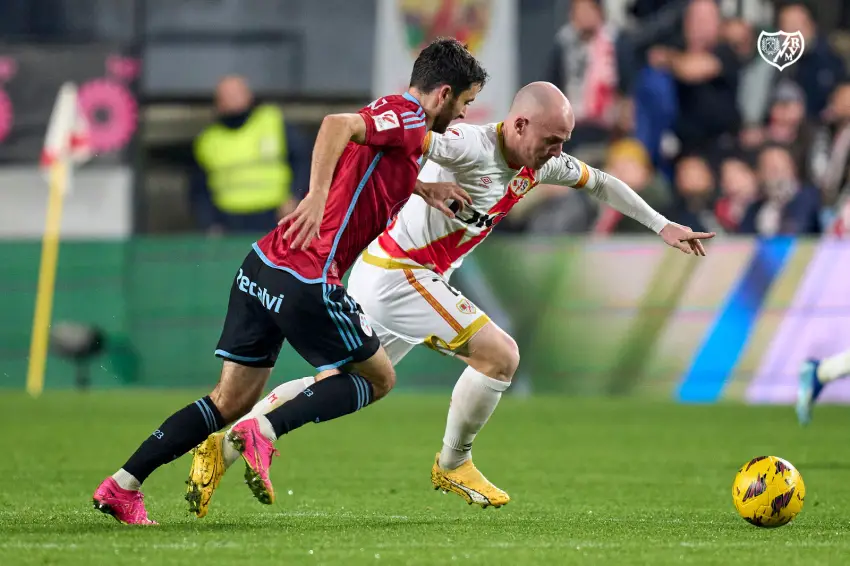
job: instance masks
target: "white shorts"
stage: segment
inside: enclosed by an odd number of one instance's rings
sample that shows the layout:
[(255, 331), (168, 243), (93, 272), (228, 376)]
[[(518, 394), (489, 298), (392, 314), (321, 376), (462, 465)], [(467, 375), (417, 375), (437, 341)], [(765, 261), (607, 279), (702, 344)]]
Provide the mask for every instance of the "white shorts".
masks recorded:
[(446, 355), (454, 355), (455, 351), (464, 346), (491, 319), (458, 291), (449, 285), (445, 278), (428, 269), (422, 268), (404, 268), (397, 262), (364, 252), (357, 260), (351, 272), (347, 287), (348, 292), (361, 306), (394, 366), (416, 345), (423, 344)]

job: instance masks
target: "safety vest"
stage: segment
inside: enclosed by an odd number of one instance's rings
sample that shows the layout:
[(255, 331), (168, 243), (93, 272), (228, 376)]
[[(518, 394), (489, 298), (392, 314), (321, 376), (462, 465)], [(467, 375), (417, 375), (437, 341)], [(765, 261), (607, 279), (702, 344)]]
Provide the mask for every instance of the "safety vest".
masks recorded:
[(289, 199), (292, 174), (291, 168), (285, 160), (287, 155), (286, 136), (282, 112), (276, 106), (260, 105), (253, 111), (243, 126), (238, 129), (229, 128), (221, 124), (214, 124), (202, 132), (195, 140), (194, 149), (196, 160), (206, 173), (208, 185), (214, 205), (223, 212), (233, 214), (247, 214), (261, 212), (279, 207)]

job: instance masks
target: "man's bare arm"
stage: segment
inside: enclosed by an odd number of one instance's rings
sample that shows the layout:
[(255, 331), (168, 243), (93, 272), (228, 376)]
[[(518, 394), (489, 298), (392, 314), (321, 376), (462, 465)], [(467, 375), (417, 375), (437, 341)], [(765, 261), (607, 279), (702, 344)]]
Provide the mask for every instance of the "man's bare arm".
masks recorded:
[(671, 69), (676, 78), (686, 83), (699, 83), (711, 80), (719, 76), (722, 71), (722, 65), (719, 59), (715, 56), (709, 53), (674, 53), (671, 58)]
[(315, 142), (312, 157), (309, 194), (327, 197), (337, 163), (349, 141), (365, 145), (366, 135), (366, 124), (363, 117), (359, 114), (332, 114), (324, 117)]
[(290, 247), (306, 249), (312, 240), (318, 236), (327, 200), (337, 163), (349, 141), (361, 144), (365, 143), (366, 135), (366, 123), (360, 114), (333, 114), (325, 117), (322, 123), (313, 150), (309, 192), (293, 212), (281, 220), (281, 224), (292, 221), (283, 237), (290, 241)]

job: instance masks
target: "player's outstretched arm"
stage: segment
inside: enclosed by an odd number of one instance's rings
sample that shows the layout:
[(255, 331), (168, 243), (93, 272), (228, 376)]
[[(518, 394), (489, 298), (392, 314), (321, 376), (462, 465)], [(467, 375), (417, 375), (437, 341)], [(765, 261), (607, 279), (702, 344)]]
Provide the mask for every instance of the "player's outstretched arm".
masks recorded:
[(662, 215), (656, 211), (637, 194), (633, 189), (617, 178), (583, 164), (589, 171), (589, 178), (586, 186), (588, 191), (597, 199), (606, 203), (619, 212), (640, 222), (659, 235), (665, 243), (687, 254), (693, 253), (699, 256), (705, 256), (706, 252), (701, 240), (713, 238), (716, 233), (694, 232), (688, 227), (670, 222)]
[(567, 186), (579, 189), (585, 189), (597, 199), (607, 204), (622, 214), (635, 219), (660, 236), (667, 244), (688, 254), (693, 253), (700, 256), (707, 255), (701, 240), (713, 238), (715, 233), (694, 232), (688, 227), (669, 222), (665, 217), (656, 211), (625, 183), (615, 177), (590, 166), (565, 153), (549, 161), (541, 172), (540, 182)]
[(361, 144), (365, 143), (366, 135), (366, 125), (363, 117), (359, 114), (333, 114), (325, 117), (319, 130), (313, 149), (309, 193), (299, 204), (295, 211), (283, 218), (280, 223), (292, 222), (283, 237), (290, 241), (290, 247), (305, 249), (313, 239), (318, 236), (328, 195), (337, 163), (349, 141)]

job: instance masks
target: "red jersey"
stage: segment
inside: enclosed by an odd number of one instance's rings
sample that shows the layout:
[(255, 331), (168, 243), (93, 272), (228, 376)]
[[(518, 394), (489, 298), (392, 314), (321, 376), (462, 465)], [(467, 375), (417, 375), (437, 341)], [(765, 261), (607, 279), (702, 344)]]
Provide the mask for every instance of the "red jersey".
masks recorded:
[(365, 145), (349, 142), (337, 164), (330, 189), (319, 234), (305, 250), (291, 249), (283, 237), (290, 223), (281, 225), (254, 244), (254, 248), (267, 265), (290, 272), (304, 282), (339, 284), (342, 276), (351, 266), (359, 255), (386, 227), (391, 217), (412, 194), (419, 169), (424, 139), (427, 132), (425, 115), (420, 103), (408, 93), (380, 98), (359, 111), (366, 123)]

